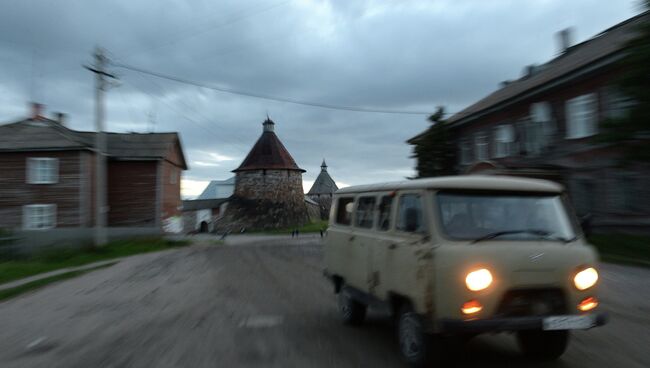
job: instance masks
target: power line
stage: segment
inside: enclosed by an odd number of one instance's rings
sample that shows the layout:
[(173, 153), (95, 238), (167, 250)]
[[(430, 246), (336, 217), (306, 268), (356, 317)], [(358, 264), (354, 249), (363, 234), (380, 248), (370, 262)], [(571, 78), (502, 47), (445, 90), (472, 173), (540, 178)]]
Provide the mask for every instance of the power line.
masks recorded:
[(432, 112), (401, 110), (393, 110), (375, 109), (351, 106), (338, 105), (301, 100), (290, 98), (262, 94), (236, 89), (222, 87), (218, 87), (178, 77), (160, 73), (121, 63), (112, 63), (113, 66), (118, 67), (153, 76), (158, 78), (165, 79), (184, 84), (196, 86), (221, 92), (262, 99), (274, 101), (308, 106), (336, 110), (370, 113), (399, 114), (406, 115), (431, 115)]

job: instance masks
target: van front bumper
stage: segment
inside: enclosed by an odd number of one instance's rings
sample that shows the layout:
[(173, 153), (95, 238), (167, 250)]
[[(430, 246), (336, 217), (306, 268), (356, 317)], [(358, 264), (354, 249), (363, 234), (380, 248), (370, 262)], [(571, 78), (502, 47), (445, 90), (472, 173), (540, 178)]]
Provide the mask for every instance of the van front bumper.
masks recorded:
[(593, 323), (588, 327), (582, 327), (552, 328), (561, 330), (576, 329), (586, 329), (601, 326), (607, 323), (608, 315), (603, 312), (598, 312), (587, 315), (571, 316), (542, 316), (520, 317), (511, 317), (484, 319), (465, 320), (457, 319), (440, 319), (438, 325), (438, 331), (444, 333), (475, 333), (516, 331), (527, 330), (548, 330), (548, 318), (565, 317), (573, 318), (577, 317), (582, 318), (591, 318)]

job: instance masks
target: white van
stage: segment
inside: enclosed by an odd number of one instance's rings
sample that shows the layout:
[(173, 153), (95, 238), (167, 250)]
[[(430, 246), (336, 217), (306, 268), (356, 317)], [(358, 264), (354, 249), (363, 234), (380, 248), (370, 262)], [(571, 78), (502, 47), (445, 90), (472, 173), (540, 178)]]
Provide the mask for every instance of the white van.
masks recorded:
[(336, 192), (333, 200), (325, 249), (326, 276), (333, 282), (343, 320), (349, 324), (361, 324), (369, 304), (384, 304), (390, 307), (395, 317), (401, 353), (408, 362), (419, 366), (437, 358), (448, 336), (470, 337), (483, 332), (515, 332), (525, 355), (541, 359), (556, 359), (566, 350), (570, 330), (591, 328), (605, 323), (605, 314), (597, 312), (598, 261), (596, 252), (587, 242), (569, 205), (563, 187), (550, 181), (497, 176), (477, 176), (471, 175), (348, 187)]

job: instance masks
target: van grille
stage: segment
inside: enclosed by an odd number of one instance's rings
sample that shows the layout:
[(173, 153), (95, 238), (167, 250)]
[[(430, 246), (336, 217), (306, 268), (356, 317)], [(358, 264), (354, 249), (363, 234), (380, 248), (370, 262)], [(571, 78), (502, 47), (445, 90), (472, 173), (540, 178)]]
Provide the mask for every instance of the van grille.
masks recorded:
[(504, 295), (497, 311), (497, 317), (538, 316), (558, 314), (565, 314), (567, 311), (566, 300), (563, 292), (559, 289), (526, 289), (522, 290), (510, 290)]

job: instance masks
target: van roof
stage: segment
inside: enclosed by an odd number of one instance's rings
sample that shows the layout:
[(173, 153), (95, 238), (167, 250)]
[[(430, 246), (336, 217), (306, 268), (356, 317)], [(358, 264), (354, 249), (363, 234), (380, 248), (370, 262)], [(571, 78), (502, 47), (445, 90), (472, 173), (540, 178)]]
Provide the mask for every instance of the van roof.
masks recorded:
[(545, 180), (504, 176), (472, 175), (465, 175), (461, 176), (453, 176), (408, 180), (346, 187), (338, 190), (335, 194), (344, 194), (366, 192), (395, 190), (406, 189), (457, 189), (480, 190), (497, 190), (531, 192), (545, 192), (560, 193), (564, 190), (563, 186), (557, 183)]

